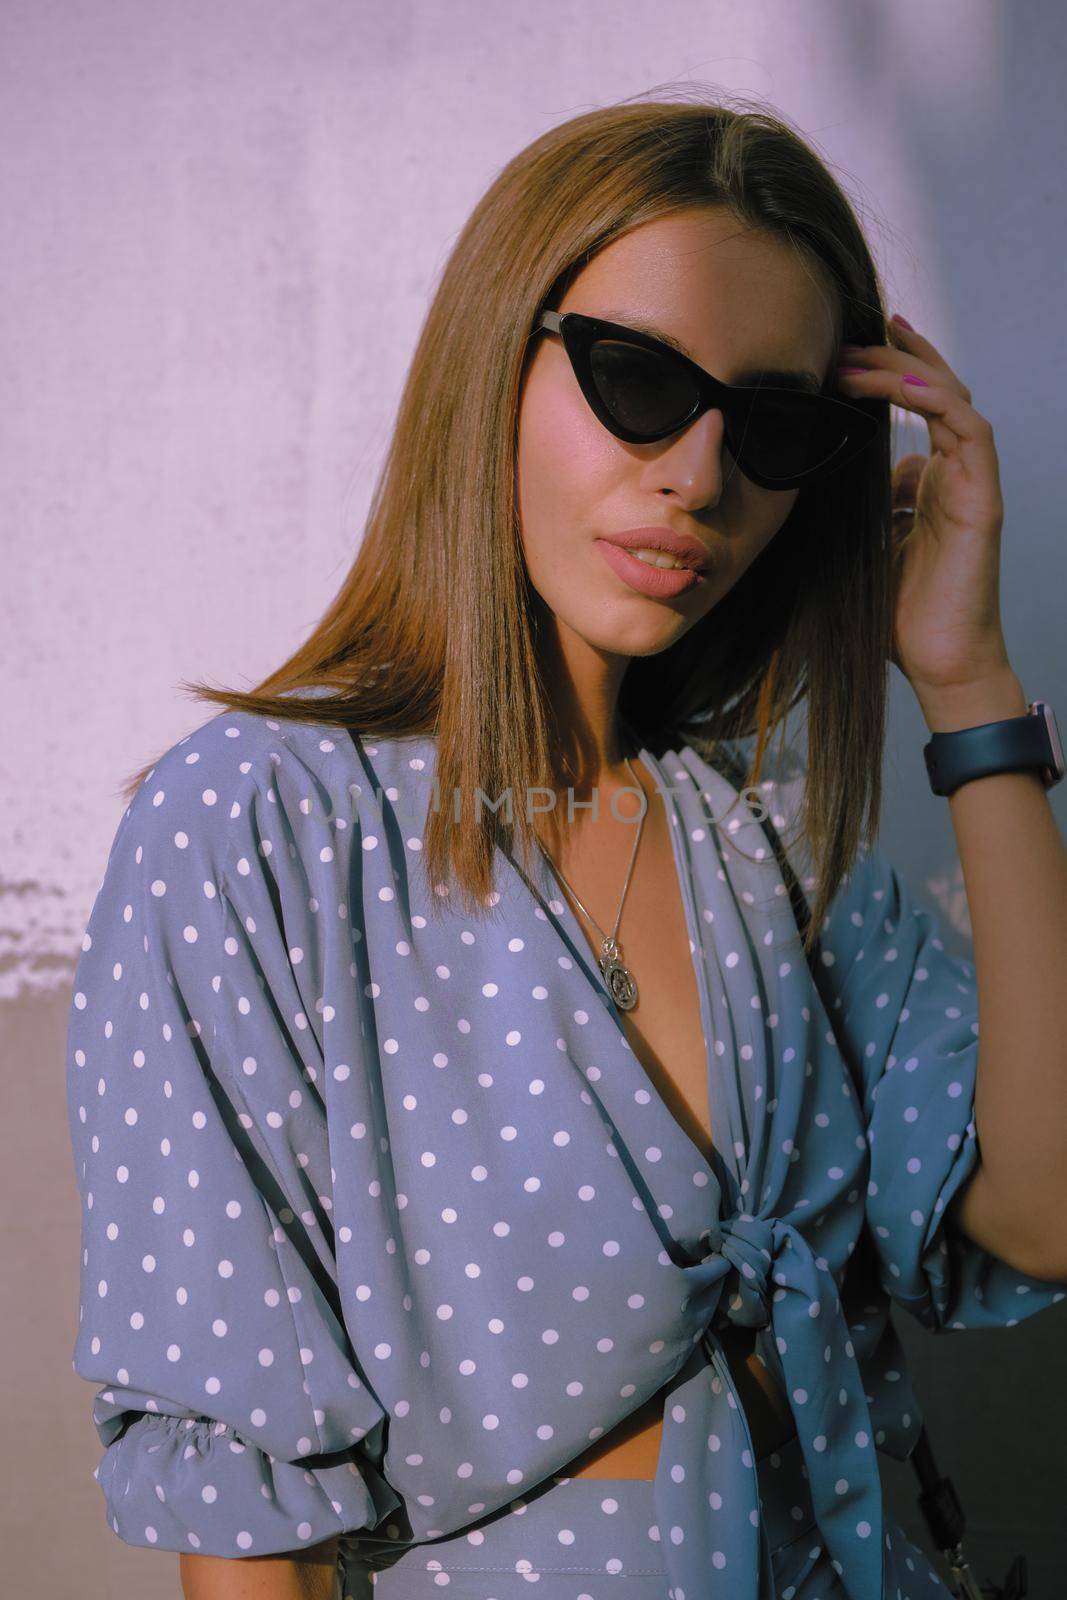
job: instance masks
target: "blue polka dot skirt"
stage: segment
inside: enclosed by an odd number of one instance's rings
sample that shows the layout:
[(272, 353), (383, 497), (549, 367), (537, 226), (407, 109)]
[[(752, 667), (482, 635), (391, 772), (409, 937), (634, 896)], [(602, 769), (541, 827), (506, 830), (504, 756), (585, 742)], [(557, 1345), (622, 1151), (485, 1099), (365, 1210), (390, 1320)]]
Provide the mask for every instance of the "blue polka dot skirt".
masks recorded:
[[(335, 1600), (429, 1600), (442, 1595), (461, 1600), (530, 1600), (534, 1584), (540, 1600), (688, 1600), (672, 1585), (664, 1557), (664, 1534), (655, 1519), (652, 1479), (551, 1476), (544, 1485), (458, 1533), (435, 1541), (404, 1545), (396, 1525), (384, 1525), (373, 1538), (357, 1535), (342, 1540)], [(780, 1600), (843, 1600), (847, 1594), (819, 1532), (798, 1436), (756, 1462), (772, 1589), (765, 1576), (762, 1591)], [(893, 1518), (886, 1516), (887, 1600), (922, 1600), (951, 1593), (926, 1556), (909, 1542)]]

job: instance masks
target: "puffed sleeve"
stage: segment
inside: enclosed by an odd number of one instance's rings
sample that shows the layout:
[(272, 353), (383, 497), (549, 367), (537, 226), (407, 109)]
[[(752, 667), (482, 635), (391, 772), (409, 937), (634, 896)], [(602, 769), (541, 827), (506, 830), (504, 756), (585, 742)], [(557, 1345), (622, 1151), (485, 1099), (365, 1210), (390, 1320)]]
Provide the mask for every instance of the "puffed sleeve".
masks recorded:
[(1067, 1286), (1021, 1273), (964, 1234), (945, 1212), (980, 1160), (974, 1108), (978, 1047), (978, 1006), (974, 964), (946, 951), (936, 914), (915, 902), (901, 876), (881, 852), (866, 849), (834, 897), (820, 935), (820, 989), (830, 996), (829, 1014), (862, 1101), (871, 1161), (865, 1216), (881, 1263), (883, 1285), (892, 1299), (930, 1329), (1006, 1327), (1064, 1299)]
[[(234, 753), (217, 784), (177, 745), (159, 761), (120, 821), (78, 958), (69, 1017), (67, 1063), (68, 1112), (82, 1212), (79, 1320), (73, 1370), (99, 1385), (92, 1416), (105, 1452), (95, 1470), (113, 1532), (132, 1545), (233, 1557), (295, 1550), (338, 1533), (372, 1528), (401, 1502), (381, 1474), (383, 1410), (369, 1387), (346, 1333), (338, 1298), (329, 1216), (330, 1158), (316, 1065), (321, 1063), (308, 978), (301, 973), (308, 892), (281, 894), (252, 832), (251, 809), (236, 797), (241, 768)], [(302, 866), (285, 851), (284, 871), (299, 875)]]

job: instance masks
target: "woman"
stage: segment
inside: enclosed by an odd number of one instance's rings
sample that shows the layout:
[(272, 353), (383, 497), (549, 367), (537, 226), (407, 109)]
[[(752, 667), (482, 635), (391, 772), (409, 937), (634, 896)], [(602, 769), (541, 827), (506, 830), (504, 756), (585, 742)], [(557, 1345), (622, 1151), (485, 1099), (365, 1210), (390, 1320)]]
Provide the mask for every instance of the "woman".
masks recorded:
[[(197, 688), (223, 708), (132, 782), (74, 980), (69, 1056), (71, 1126), (83, 1202), (82, 1309), (73, 1365), (94, 1383), (108, 1520), (124, 1541), (178, 1552), (187, 1597), (429, 1594), (510, 1597), (533, 1580), (554, 1600), (621, 1591), (658, 1600), (920, 1596), (945, 1588), (883, 1509), (876, 1450), (905, 1459), (922, 1424), (889, 1314), (890, 1298), (938, 1330), (1012, 1323), (1064, 1297), (1053, 1218), (1063, 1151), (1046, 1106), (1022, 1100), (991, 1053), (978, 1088), (975, 967), (946, 954), (935, 923), (876, 850), (888, 661), (906, 674), (935, 733), (1026, 713), (995, 605), (1001, 502), (989, 429), (930, 341), (885, 314), (876, 271), (847, 198), (797, 131), (766, 110), (680, 102), (618, 104), (553, 128), (508, 165), (476, 208), (449, 261), (420, 340), (365, 538), (342, 592), (310, 640), (253, 694)], [(1053, 961), (1067, 865), (1037, 773), (1013, 773), (952, 801), (975, 925), (1029, 1016), (1028, 1077), (1053, 1083), (1053, 998), (989, 930), (1008, 877), (977, 867), (972, 846), (993, 811), (1029, 834), (1028, 934)], [(936, 453), (890, 474), (889, 406), (927, 418)], [(794, 826), (789, 854), (813, 900), (803, 941), (762, 818)], [(803, 701), (809, 726), (806, 765), (767, 752), (769, 734)], [(990, 1185), (1025, 1137), (1030, 1200)], [(983, 1032), (1006, 1033), (1006, 1003), (992, 967), (982, 986)], [(893, 494), (916, 497), (906, 540), (888, 536)]]

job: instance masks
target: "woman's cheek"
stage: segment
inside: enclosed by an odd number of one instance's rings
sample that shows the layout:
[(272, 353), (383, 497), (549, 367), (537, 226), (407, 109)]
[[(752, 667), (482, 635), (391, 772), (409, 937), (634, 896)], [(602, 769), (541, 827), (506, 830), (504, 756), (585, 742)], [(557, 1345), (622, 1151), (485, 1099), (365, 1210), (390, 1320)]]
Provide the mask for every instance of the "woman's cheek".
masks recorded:
[(530, 417), (528, 426), (520, 437), (519, 466), (519, 497), (523, 539), (529, 565), (534, 566), (538, 550), (574, 548), (582, 539), (590, 540), (602, 529), (594, 525), (596, 505), (606, 500), (613, 455), (589, 429), (584, 419), (564, 405), (556, 405), (548, 412)]
[(616, 454), (613, 441), (582, 402), (547, 405), (537, 420), (534, 439), (534, 453), (539, 474), (546, 482), (546, 486), (559, 497), (566, 497), (580, 503), (588, 503), (591, 491), (602, 478)]

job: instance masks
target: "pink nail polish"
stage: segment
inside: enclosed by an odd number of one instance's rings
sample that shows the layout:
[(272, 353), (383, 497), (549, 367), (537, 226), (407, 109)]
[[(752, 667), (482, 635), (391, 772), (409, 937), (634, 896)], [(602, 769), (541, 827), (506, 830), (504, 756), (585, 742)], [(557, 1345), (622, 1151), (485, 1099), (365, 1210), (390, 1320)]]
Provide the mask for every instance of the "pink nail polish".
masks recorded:
[(856, 366), (840, 366), (836, 369), (839, 375), (849, 375), (863, 373), (868, 369)]
[(915, 331), (911, 324), (902, 316), (898, 314), (893, 314), (890, 320), (909, 331)]
[(915, 386), (929, 387), (928, 383), (919, 377), (909, 374), (903, 375), (903, 382), (911, 384)]

